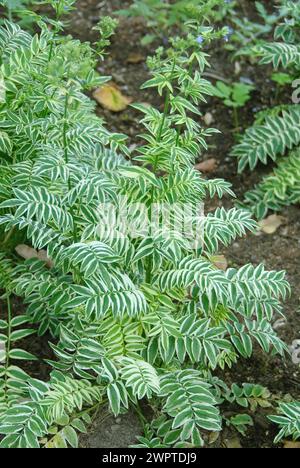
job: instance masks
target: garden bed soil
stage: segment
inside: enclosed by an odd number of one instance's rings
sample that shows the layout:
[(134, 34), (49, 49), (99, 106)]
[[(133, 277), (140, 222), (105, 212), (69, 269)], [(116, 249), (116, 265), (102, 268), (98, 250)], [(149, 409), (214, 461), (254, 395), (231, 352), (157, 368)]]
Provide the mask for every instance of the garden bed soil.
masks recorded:
[[(300, 206), (294, 206), (283, 210), (284, 223), (275, 234), (269, 235), (261, 233), (236, 241), (230, 248), (222, 250), (230, 266), (241, 266), (248, 263), (256, 265), (263, 262), (268, 269), (286, 270), (292, 289), (291, 297), (284, 303), (284, 314), (288, 320), (278, 330), (280, 337), (290, 346), (295, 339), (300, 339), (299, 287), (300, 279)], [(99, 64), (98, 71), (104, 75), (111, 75), (113, 80), (125, 95), (132, 97), (135, 102), (147, 102), (159, 106), (163, 105), (152, 90), (140, 90), (140, 86), (149, 77), (146, 64), (142, 57), (153, 54), (156, 44), (146, 48), (141, 46), (141, 39), (145, 33), (144, 19), (137, 18), (131, 19), (123, 18), (120, 23), (105, 61)], [(270, 167), (259, 166), (255, 172), (246, 171), (241, 175), (237, 175), (236, 161), (228, 155), (235, 141), (235, 131), (232, 123), (231, 112), (218, 101), (211, 99), (203, 109), (203, 113), (210, 111), (214, 120), (213, 125), (222, 132), (210, 139), (208, 152), (199, 157), (199, 161), (214, 157), (219, 165), (209, 177), (216, 178), (221, 177), (231, 182), (238, 197), (242, 198), (244, 193), (261, 180), (262, 176), (270, 171)], [(281, 397), (288, 395), (300, 400), (300, 368), (288, 357), (284, 360), (277, 357), (267, 356), (258, 348), (250, 360), (242, 360), (231, 370), (225, 370), (225, 379), (228, 384), (250, 382), (258, 383), (267, 387), (274, 396)], [(257, 111), (274, 104), (275, 100), (274, 84), (265, 76), (268, 71), (265, 67), (255, 67), (246, 61), (240, 61), (241, 72), (238, 76), (234, 74), (235, 67), (229, 52), (224, 51), (223, 45), (219, 44), (209, 51), (212, 65), (210, 73), (228, 80), (238, 81), (241, 76), (252, 80), (256, 88), (251, 100), (241, 112), (241, 126), (240, 133), (251, 124)], [(135, 436), (141, 434), (141, 425), (136, 413), (131, 412), (116, 419), (111, 416), (100, 414), (96, 418), (89, 434), (82, 439), (82, 447), (106, 448), (125, 447), (136, 442)], [(69, 27), (70, 34), (84, 41), (96, 40), (92, 27), (96, 24), (100, 16), (113, 14), (117, 10), (125, 7), (131, 2), (122, 0), (101, 1), (97, 0), (78, 0), (77, 5), (78, 9), (73, 13)], [(222, 435), (212, 446), (261, 448), (270, 447), (277, 430), (265, 417), (269, 410), (260, 409), (254, 416), (255, 426), (248, 431), (245, 438), (226, 428)], [(112, 113), (97, 105), (97, 113), (104, 119), (109, 130), (128, 134), (130, 146), (138, 144), (141, 131), (140, 116), (135, 110), (129, 107), (121, 113)], [(30, 351), (42, 357), (49, 351), (45, 338), (38, 340), (34, 339)], [(44, 379), (48, 371), (40, 362), (28, 365), (26, 370), (32, 371), (34, 375)], [(221, 201), (213, 200), (207, 205), (206, 210), (212, 210), (219, 206), (232, 207), (232, 201), (226, 198)], [(251, 0), (239, 1), (240, 7), (251, 16), (254, 8)], [(128, 58), (133, 54), (138, 54), (140, 58), (137, 63), (128, 63)], [(279, 98), (289, 103), (291, 91)], [(271, 2), (265, 2), (269, 8)]]

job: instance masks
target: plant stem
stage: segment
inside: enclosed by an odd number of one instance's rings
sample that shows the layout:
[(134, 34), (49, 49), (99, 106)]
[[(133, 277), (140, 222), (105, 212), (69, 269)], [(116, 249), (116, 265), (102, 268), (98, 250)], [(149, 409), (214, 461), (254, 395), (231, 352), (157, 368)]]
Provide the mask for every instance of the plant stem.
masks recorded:
[[(11, 345), (11, 334), (12, 328), (11, 324), (12, 318), (12, 313), (11, 298), (10, 294), (7, 294), (7, 322), (8, 326), (7, 331), (7, 342), (5, 346), (5, 364), (4, 379), (5, 381), (4, 388), (8, 388), (8, 376), (9, 360), (9, 356)], [(8, 392), (4, 391), (5, 396), (7, 399), (7, 393)], [(7, 406), (9, 405), (9, 401), (7, 401)]]
[[(157, 142), (161, 141), (163, 131), (166, 119), (169, 111), (170, 101), (170, 90), (171, 89), (167, 88), (167, 92), (166, 94), (164, 108), (163, 115), (162, 119), (157, 138)], [(154, 162), (153, 169), (154, 173), (156, 172), (158, 163), (158, 154), (157, 154)], [(172, 79), (172, 76), (174, 72), (176, 63), (176, 58), (174, 57), (172, 70), (170, 75), (170, 79)]]
[(233, 107), (233, 115), (235, 128), (238, 129), (240, 126), (239, 120), (238, 111), (236, 107)]
[[(157, 142), (160, 143), (162, 138), (164, 128), (170, 105), (170, 90), (168, 87), (165, 98), (164, 109), (162, 119), (159, 129), (157, 137)], [(146, 282), (149, 283), (151, 282), (151, 276), (153, 265), (153, 259), (150, 255), (148, 262), (146, 270)], [(152, 218), (152, 207), (154, 199), (154, 188), (152, 185), (151, 192), (149, 212), (150, 216), (150, 222)], [(154, 174), (156, 173), (159, 160), (159, 156), (157, 151), (154, 162), (153, 166), (153, 170)], [(174, 56), (172, 70), (170, 74), (170, 79), (171, 81), (175, 69), (176, 63), (176, 59)]]
[[(65, 100), (64, 112), (63, 127), (63, 142), (64, 158), (67, 165), (68, 165), (69, 161), (68, 149), (67, 134), (67, 120), (69, 101), (69, 97), (68, 93), (66, 93)], [(72, 206), (70, 207), (70, 211), (73, 221), (73, 239), (76, 243), (78, 238), (77, 233), (77, 227), (75, 219), (74, 207)], [(69, 173), (68, 180), (68, 188), (69, 192), (70, 192), (72, 188), (71, 177)]]
[(6, 245), (8, 241), (9, 241), (13, 234), (15, 230), (15, 226), (13, 226), (8, 232), (5, 237), (3, 241), (2, 245)]
[(145, 432), (145, 427), (148, 422), (144, 415), (143, 415), (142, 411), (138, 402), (132, 406), (134, 407), (134, 408), (140, 420), (141, 424), (143, 427), (143, 428)]
[(53, 40), (51, 40), (49, 52), (48, 58), (48, 62), (50, 62), (52, 58), (53, 53), (53, 49), (54, 45)]
[(280, 89), (279, 85), (277, 84), (276, 84), (275, 99), (275, 103), (277, 103), (279, 97)]
[[(53, 37), (50, 42), (50, 48), (48, 58), (48, 62), (50, 62), (52, 58), (54, 46), (54, 42)], [(59, 7), (57, 10), (56, 8), (56, 12), (55, 19), (56, 23), (60, 20)], [(59, 28), (56, 26), (55, 25), (54, 30), (53, 36), (54, 38), (59, 31)], [(59, 6), (60, 7), (60, 3)]]
[[(7, 337), (7, 341), (6, 352), (7, 356), (9, 355), (11, 343), (11, 326), (12, 314), (11, 297), (9, 293), (7, 296), (7, 320), (8, 326)], [(7, 357), (6, 364), (6, 371), (8, 367), (8, 359)]]
[[(168, 88), (166, 95), (164, 109), (161, 125), (159, 129), (157, 140), (159, 143), (161, 140), (161, 139), (165, 123), (167, 115), (169, 110), (170, 98), (170, 91)], [(158, 159), (158, 154), (155, 159), (154, 168), (154, 173), (157, 169)]]
[(13, 22), (13, 19), (12, 10), (9, 6), (8, 9), (8, 18), (10, 22)]
[(64, 156), (66, 164), (68, 164), (69, 160), (68, 156), (67, 137), (67, 117), (68, 111), (69, 97), (67, 92), (65, 97), (64, 114), (63, 133), (63, 140)]
[[(161, 140), (165, 123), (167, 115), (169, 110), (170, 100), (170, 91), (169, 88), (166, 94), (164, 109), (163, 115), (160, 127), (158, 133), (157, 140), (158, 144)], [(146, 282), (149, 283), (151, 282), (151, 276), (153, 264), (152, 257), (150, 256), (149, 258), (147, 267), (146, 272)], [(154, 196), (154, 188), (152, 185), (151, 191), (150, 204), (149, 210), (150, 218), (150, 222), (152, 218), (152, 208)], [(158, 158), (158, 152), (155, 157), (154, 163), (153, 166), (153, 172), (156, 173), (159, 159)]]

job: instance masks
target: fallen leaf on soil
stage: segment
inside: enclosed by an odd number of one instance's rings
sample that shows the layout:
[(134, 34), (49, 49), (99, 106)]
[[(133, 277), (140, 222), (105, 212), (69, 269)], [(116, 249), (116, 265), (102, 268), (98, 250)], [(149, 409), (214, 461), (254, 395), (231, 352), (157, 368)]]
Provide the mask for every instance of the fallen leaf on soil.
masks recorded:
[(225, 443), (226, 448), (231, 449), (241, 449), (242, 447), (240, 441), (238, 437), (232, 437), (234, 438), (224, 440), (224, 445)]
[(216, 170), (218, 163), (216, 159), (215, 158), (211, 158), (195, 165), (195, 169), (200, 171), (201, 172), (206, 173), (210, 173)]
[(99, 88), (94, 91), (93, 96), (97, 101), (100, 104), (105, 108), (113, 112), (120, 112), (126, 109), (131, 102), (132, 102), (132, 98), (123, 95), (118, 87), (115, 83), (111, 82)]
[(216, 255), (211, 258), (212, 263), (216, 266), (215, 267), (221, 270), (226, 271), (228, 267), (228, 262), (225, 256), (223, 255)]
[(51, 259), (47, 256), (47, 252), (44, 250), (37, 251), (37, 250), (24, 244), (19, 244), (15, 249), (15, 250), (18, 254), (19, 255), (26, 260), (36, 258), (42, 261), (44, 261), (49, 268), (52, 268), (54, 265)]
[(292, 362), (297, 365), (300, 363), (300, 340), (298, 339), (293, 341), (291, 346), (289, 348), (292, 355)]
[(261, 221), (258, 223), (261, 231), (267, 234), (274, 234), (277, 230), (283, 223), (285, 219), (281, 216), (274, 214)]
[(127, 63), (132, 64), (137, 64), (145, 61), (145, 57), (142, 55), (138, 53), (130, 53), (127, 59)]
[(298, 448), (299, 450), (300, 446), (300, 442), (286, 441), (284, 441), (284, 448), (287, 449), (293, 449)]
[(204, 115), (203, 119), (206, 125), (209, 126), (213, 123), (214, 119), (213, 115), (209, 112), (208, 112)]

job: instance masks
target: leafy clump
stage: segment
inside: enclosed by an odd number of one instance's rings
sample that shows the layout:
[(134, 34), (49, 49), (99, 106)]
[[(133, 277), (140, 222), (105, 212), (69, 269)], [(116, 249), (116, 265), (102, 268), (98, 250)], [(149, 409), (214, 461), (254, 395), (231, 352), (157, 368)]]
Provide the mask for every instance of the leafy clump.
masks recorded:
[[(92, 71), (96, 53), (87, 45), (58, 35), (59, 28), (50, 30), (40, 19), (41, 33), (33, 36), (8, 21), (0, 30), (1, 72), (5, 83), (6, 97), (0, 108), (2, 139), (1, 162), (8, 174), (5, 189), (1, 194), (1, 227), (12, 237), (21, 230), (27, 244), (38, 250), (46, 250), (50, 263), (34, 258), (9, 262), (2, 255), (0, 263), (7, 304), (7, 319), (1, 323), (4, 347), (0, 356), (1, 447), (61, 447), (78, 445), (77, 432), (84, 432), (94, 412), (107, 402), (113, 414), (117, 415), (132, 406), (138, 409), (139, 401), (146, 398), (162, 416), (160, 433), (164, 444), (179, 447), (203, 445), (203, 431), (219, 431), (222, 426), (222, 400), (217, 392), (224, 383), (213, 376), (214, 372), (252, 355), (254, 342), (265, 351), (284, 355), (286, 346), (275, 333), (271, 325), (274, 314), (281, 313), (281, 300), (286, 298), (289, 288), (284, 272), (266, 271), (263, 265), (218, 270), (212, 259), (220, 247), (256, 228), (256, 224), (245, 210), (219, 208), (206, 216), (202, 205), (207, 197), (233, 195), (229, 184), (222, 180), (205, 180), (194, 167), (196, 158), (207, 146), (206, 139), (217, 130), (203, 128), (192, 117), (200, 115), (199, 106), (212, 92), (212, 86), (202, 75), (208, 63), (200, 42), (201, 27), (192, 25), (188, 35), (173, 40), (170, 50), (159, 49), (148, 63), (152, 75), (142, 88), (155, 88), (165, 101), (163, 111), (141, 104), (134, 105), (142, 113), (143, 143), (133, 155), (127, 148), (124, 135), (111, 134), (93, 112), (94, 105), (83, 92), (107, 81)], [(55, 358), (49, 362), (53, 369), (46, 383), (32, 377), (12, 363), (33, 358), (13, 343), (37, 329), (38, 337), (50, 332)], [(22, 298), (27, 307), (24, 316), (14, 316), (12, 293)], [(234, 392), (239, 399), (263, 397), (264, 392), (249, 388)], [(224, 31), (211, 31), (206, 31), (206, 40), (223, 37)]]
[[(293, 94), (294, 105), (280, 106), (263, 112), (263, 117), (258, 119), (254, 126), (247, 130), (241, 141), (233, 150), (232, 155), (239, 159), (239, 171), (242, 172), (248, 165), (252, 171), (259, 162), (266, 164), (269, 160), (278, 161), (278, 166), (271, 175), (266, 177), (256, 188), (245, 195), (245, 205), (260, 218), (265, 216), (269, 210), (278, 211), (284, 206), (299, 202), (300, 198), (299, 186), (300, 182), (299, 176), (300, 166), (299, 150), (300, 136), (300, 110), (296, 90)], [(285, 22), (277, 26), (275, 30), (275, 42), (271, 43), (262, 41), (259, 46), (248, 48), (248, 52), (255, 57), (260, 57), (260, 64), (272, 64), (276, 70), (281, 69), (287, 70), (289, 74), (285, 74), (285, 81), (293, 82), (293, 87), (298, 87), (298, 82), (293, 80), (300, 68), (299, 56), (299, 40), (298, 29), (300, 18), (300, 1), (294, 2), (284, 0), (282, 6), (281, 15), (285, 15)]]
[(250, 85), (243, 83), (233, 83), (233, 85), (229, 85), (224, 83), (218, 80), (213, 90), (213, 95), (223, 100), (224, 104), (228, 107), (233, 109), (234, 123), (236, 128), (240, 127), (239, 126), (239, 118), (237, 109), (243, 107), (251, 98), (250, 94), (254, 87)]
[(172, 28), (180, 26), (181, 29), (186, 31), (187, 27), (186, 22), (195, 20), (199, 23), (205, 22), (207, 26), (212, 21), (219, 21), (225, 17), (235, 2), (228, 2), (224, 0), (176, 0), (172, 2), (161, 0), (134, 0), (128, 9), (119, 10), (118, 14), (122, 16), (133, 17), (141, 17), (146, 21), (149, 32), (142, 40), (143, 46), (151, 43), (158, 37), (162, 39), (166, 36), (169, 36)]
[(269, 419), (273, 422), (279, 425), (281, 429), (276, 438), (275, 443), (279, 442), (284, 438), (292, 436), (293, 440), (296, 440), (300, 438), (300, 402), (294, 402), (292, 403), (280, 403), (278, 410), (278, 415), (270, 416)]

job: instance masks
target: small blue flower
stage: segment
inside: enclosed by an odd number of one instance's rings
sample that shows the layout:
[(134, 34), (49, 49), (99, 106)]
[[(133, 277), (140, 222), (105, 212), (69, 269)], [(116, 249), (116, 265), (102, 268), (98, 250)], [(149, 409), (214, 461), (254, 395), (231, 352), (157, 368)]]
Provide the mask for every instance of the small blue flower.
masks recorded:
[(228, 29), (228, 31), (226, 35), (224, 37), (224, 41), (227, 42), (231, 39), (230, 38), (234, 32), (234, 30), (230, 27), (226, 28)]
[(199, 35), (201, 36), (198, 36), (196, 40), (198, 44), (202, 44), (204, 41), (204, 40), (203, 36)]

